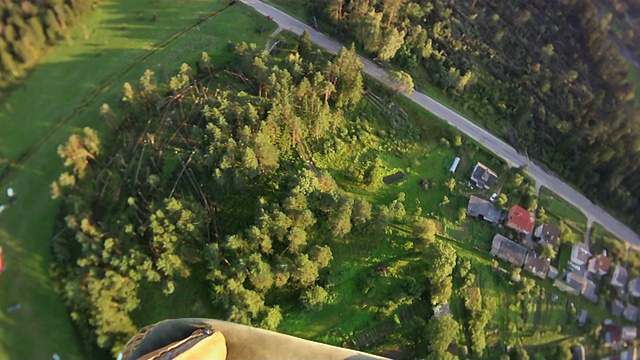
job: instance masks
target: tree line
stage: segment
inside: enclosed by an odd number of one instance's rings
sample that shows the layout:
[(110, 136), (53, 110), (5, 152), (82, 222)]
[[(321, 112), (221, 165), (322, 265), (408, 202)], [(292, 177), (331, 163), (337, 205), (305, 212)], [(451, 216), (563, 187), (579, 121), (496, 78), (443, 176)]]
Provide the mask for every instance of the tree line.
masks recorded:
[(322, 0), (310, 5), (314, 14), (330, 24), (338, 36), (355, 41), (361, 49), (380, 61), (390, 63), (410, 73), (418, 86), (428, 82), (444, 90), (449, 99), (517, 148), (547, 165), (550, 169), (574, 183), (590, 197), (603, 203), (633, 226), (639, 227), (640, 172), (639, 119), (638, 103), (634, 98), (634, 86), (628, 79), (627, 65), (608, 35), (610, 31), (610, 17), (599, 15), (598, 8), (588, 0), (537, 1), (501, 3), (476, 1), (464, 2), (441, 0), (431, 2), (399, 0)]
[(58, 41), (68, 36), (71, 29), (78, 21), (80, 17), (92, 10), (99, 4), (100, 0), (58, 0), (20, 1), (12, 0), (0, 2), (0, 12), (2, 16), (0, 20), (0, 88), (4, 88), (14, 83), (24, 75), (26, 71), (35, 66), (48, 49)]

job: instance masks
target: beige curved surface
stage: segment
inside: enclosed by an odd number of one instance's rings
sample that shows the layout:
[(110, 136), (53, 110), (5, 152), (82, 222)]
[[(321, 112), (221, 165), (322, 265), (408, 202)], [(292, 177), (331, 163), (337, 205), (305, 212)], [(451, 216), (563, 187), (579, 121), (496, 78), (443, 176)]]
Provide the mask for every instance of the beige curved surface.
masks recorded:
[(169, 320), (158, 323), (149, 333), (134, 352), (132, 358), (134, 359), (158, 347), (159, 344), (168, 344), (184, 333), (188, 333), (193, 326), (209, 324), (213, 328), (221, 331), (227, 341), (227, 360), (264, 359), (279, 359), (283, 360), (304, 359), (313, 360), (336, 359), (387, 359), (379, 356), (328, 345), (274, 332), (220, 320), (197, 318), (186, 318)]

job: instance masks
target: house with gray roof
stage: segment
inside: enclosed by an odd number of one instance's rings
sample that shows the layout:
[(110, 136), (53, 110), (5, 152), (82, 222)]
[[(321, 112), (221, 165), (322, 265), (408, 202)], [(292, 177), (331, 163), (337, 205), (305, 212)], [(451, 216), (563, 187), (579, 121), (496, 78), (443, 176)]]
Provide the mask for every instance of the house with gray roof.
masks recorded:
[(628, 320), (634, 322), (638, 320), (638, 314), (639, 312), (637, 307), (633, 305), (630, 304), (629, 303), (623, 312), (623, 317)]
[(634, 326), (624, 326), (622, 329), (622, 339), (626, 341), (635, 340), (637, 337), (637, 328)]
[(497, 257), (514, 265), (518, 267), (522, 267), (525, 261), (527, 250), (525, 247), (512, 241), (509, 239), (499, 234), (496, 234), (493, 239), (492, 245), (490, 253), (492, 256)]
[(526, 257), (524, 265), (524, 270), (529, 272), (538, 277), (545, 280), (550, 267), (550, 263), (548, 259), (540, 257), (536, 253), (529, 252)]
[(614, 270), (611, 281), (611, 285), (620, 289), (624, 289), (628, 280), (628, 273), (626, 269), (624, 267), (617, 265)]
[(588, 248), (587, 244), (583, 243), (578, 243), (573, 246), (571, 254), (570, 262), (577, 267), (581, 267), (585, 265), (589, 259), (591, 255)]
[(625, 351), (620, 353), (619, 359), (622, 360), (636, 360), (637, 358), (637, 350), (635, 346), (632, 346), (626, 350)]
[(624, 304), (620, 300), (616, 299), (614, 299), (611, 304), (611, 311), (612, 315), (619, 317), (621, 316), (625, 308)]
[(570, 294), (578, 296), (583, 293), (585, 288), (587, 280), (583, 273), (575, 272), (569, 272), (564, 279), (559, 279), (553, 284), (557, 287), (562, 291), (566, 292)]
[(497, 208), (490, 202), (481, 198), (472, 195), (470, 198), (467, 210), (467, 215), (471, 217), (482, 219), (488, 222), (496, 224), (502, 220), (504, 216), (503, 211)]
[(634, 278), (633, 280), (629, 281), (628, 285), (628, 289), (632, 296), (636, 297), (640, 297), (640, 278)]
[(585, 286), (584, 284), (582, 295), (590, 301), (594, 303), (596, 303), (599, 301), (599, 297), (596, 293), (596, 287), (595, 283), (591, 280), (586, 278), (585, 282)]
[(539, 239), (541, 243), (545, 243), (557, 247), (560, 234), (560, 229), (556, 225), (549, 223), (544, 224), (540, 225), (535, 229), (534, 236)]
[(470, 179), (475, 183), (477, 187), (482, 188), (487, 190), (491, 188), (496, 182), (498, 178), (497, 174), (490, 169), (482, 163), (478, 162), (475, 166), (472, 172)]
[(583, 345), (580, 344), (572, 348), (572, 360), (585, 360), (586, 358), (586, 353), (584, 348)]
[(579, 326), (583, 326), (587, 323), (588, 317), (588, 312), (585, 310), (581, 310), (578, 315), (578, 322)]

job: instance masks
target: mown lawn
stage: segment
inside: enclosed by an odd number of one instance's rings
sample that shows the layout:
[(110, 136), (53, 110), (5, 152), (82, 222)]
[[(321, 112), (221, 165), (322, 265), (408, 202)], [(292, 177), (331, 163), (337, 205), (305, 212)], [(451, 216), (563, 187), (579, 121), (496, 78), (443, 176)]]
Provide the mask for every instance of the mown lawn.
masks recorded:
[(587, 218), (581, 211), (558, 196), (546, 188), (542, 187), (540, 190), (539, 203), (545, 210), (548, 214), (552, 214), (558, 218), (568, 220), (584, 231), (586, 231)]
[(309, 16), (308, 6), (309, 2), (305, 0), (267, 0), (265, 2), (270, 4), (279, 9), (285, 11), (292, 16), (302, 21), (306, 22)]
[[(182, 33), (204, 16), (225, 6), (228, 1), (182, 1), (177, 4), (169, 2), (135, 2), (116, 0), (109, 1), (87, 18), (85, 24), (90, 35), (88, 40), (83, 40), (81, 28), (75, 30), (72, 44), (63, 43), (53, 50), (25, 82), (23, 88), (9, 96), (0, 112), (0, 122), (4, 130), (0, 133), (0, 156), (14, 159), (38, 142), (39, 146), (0, 183), (0, 196), (10, 185), (17, 191), (18, 203), (0, 214), (0, 243), (3, 247), (6, 270), (0, 277), (0, 288), (3, 292), (0, 310), (19, 302), (23, 309), (10, 314), (0, 312), (0, 358), (21, 359), (45, 359), (57, 352), (64, 360), (92, 357), (89, 353), (82, 356), (67, 313), (59, 297), (54, 293), (49, 272), (49, 246), (57, 204), (50, 200), (49, 185), (60, 172), (62, 164), (56, 154), (56, 147), (67, 139), (70, 134), (85, 126), (97, 128), (105, 138), (109, 132), (99, 114), (100, 105), (107, 101), (116, 110), (124, 81), (137, 82), (146, 68), (154, 70), (159, 77), (166, 78), (176, 72), (182, 62), (193, 63), (203, 50), (209, 51), (214, 62), (219, 63), (225, 60), (227, 42), (247, 41), (262, 44), (275, 25), (241, 4), (224, 11)], [(173, 306), (159, 302), (150, 292), (145, 300), (158, 302), (148, 316), (137, 316), (142, 325), (162, 317), (168, 307), (173, 310), (168, 316), (204, 315), (209, 313), (207, 305), (183, 307), (174, 305), (183, 301), (166, 300)], [(152, 12), (157, 12), (157, 22), (149, 21)], [(145, 20), (138, 20), (138, 12), (142, 12)], [(54, 131), (50, 130), (58, 123), (62, 125)], [(7, 202), (2, 195), (0, 203)]]

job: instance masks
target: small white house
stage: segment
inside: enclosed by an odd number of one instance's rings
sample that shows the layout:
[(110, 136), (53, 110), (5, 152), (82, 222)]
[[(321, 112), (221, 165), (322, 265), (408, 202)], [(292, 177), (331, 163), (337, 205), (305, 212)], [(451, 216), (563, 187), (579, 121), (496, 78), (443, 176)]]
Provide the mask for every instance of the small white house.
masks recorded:
[(449, 172), (454, 174), (460, 162), (460, 158), (458, 157), (456, 157), (453, 162), (450, 168)]

